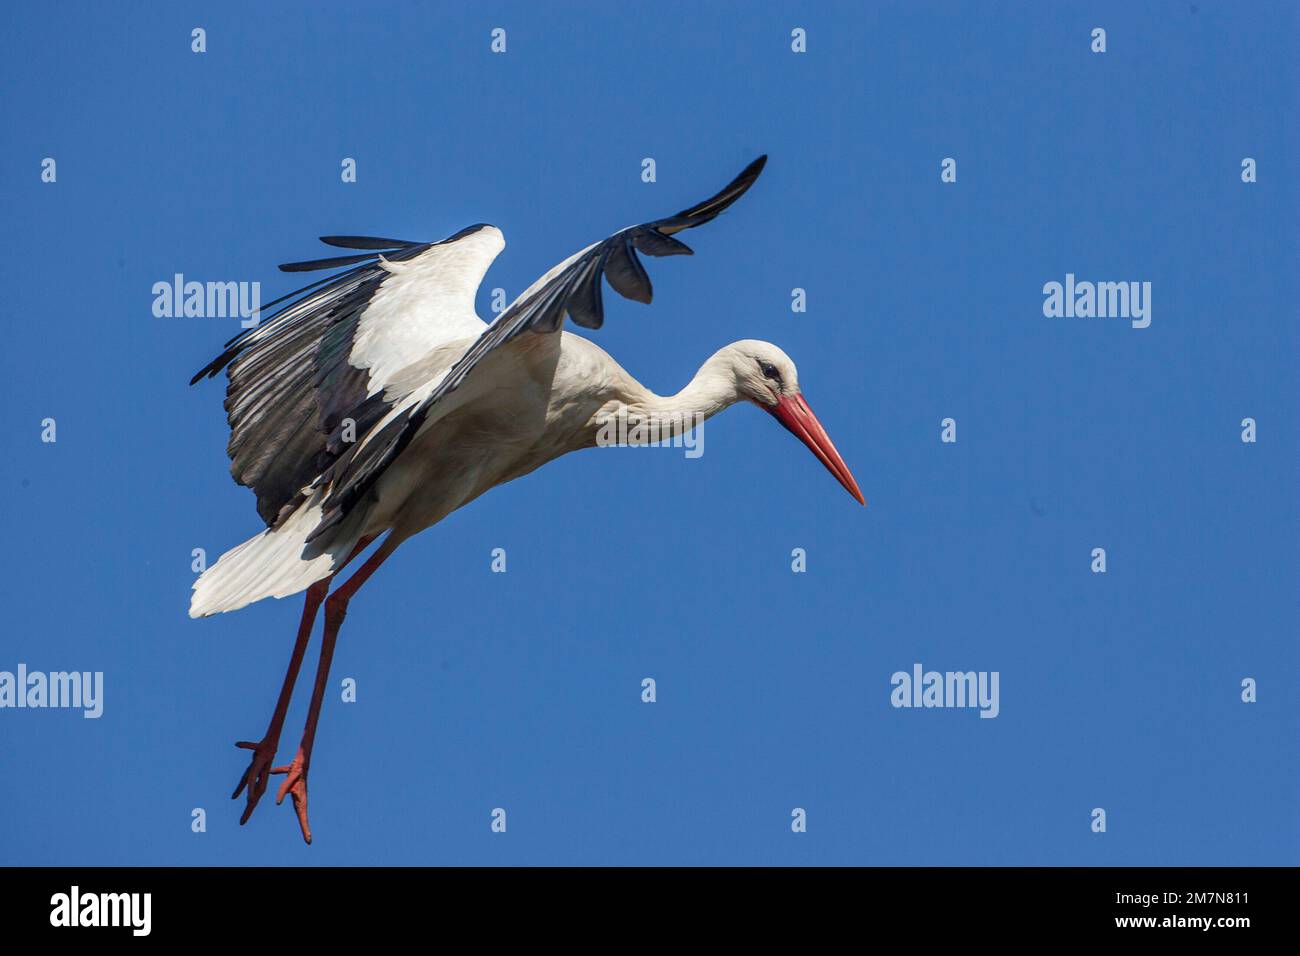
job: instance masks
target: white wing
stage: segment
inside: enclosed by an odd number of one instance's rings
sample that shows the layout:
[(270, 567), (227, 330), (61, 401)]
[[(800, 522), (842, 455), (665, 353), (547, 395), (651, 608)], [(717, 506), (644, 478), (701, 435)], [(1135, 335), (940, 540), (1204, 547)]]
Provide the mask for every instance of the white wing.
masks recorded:
[(480, 223), (434, 244), (361, 237), (322, 237), (329, 245), (370, 250), (364, 254), (283, 265), (281, 270), (295, 272), (355, 266), (269, 304), (291, 301), (257, 327), (229, 341), (225, 351), (195, 376), (192, 382), (230, 368), (226, 404), (231, 433), (228, 449), (234, 479), (256, 491), (259, 512), (269, 526), (350, 444), (344, 430), (360, 438), (399, 404), (408, 378), (397, 373), (436, 355), (450, 344), (480, 335), (487, 327), (474, 312), (474, 298), (485, 271), (505, 245), (499, 229)]

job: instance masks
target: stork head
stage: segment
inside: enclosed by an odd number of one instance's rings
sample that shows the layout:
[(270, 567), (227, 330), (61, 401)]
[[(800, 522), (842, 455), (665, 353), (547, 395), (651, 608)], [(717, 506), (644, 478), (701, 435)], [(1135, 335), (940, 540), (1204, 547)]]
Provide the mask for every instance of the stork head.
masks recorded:
[(850, 494), (860, 503), (866, 504), (854, 478), (826, 432), (810, 408), (801, 390), (795, 365), (782, 349), (770, 343), (758, 340), (741, 340), (722, 350), (734, 379), (738, 399), (748, 400), (770, 414), (809, 448)]

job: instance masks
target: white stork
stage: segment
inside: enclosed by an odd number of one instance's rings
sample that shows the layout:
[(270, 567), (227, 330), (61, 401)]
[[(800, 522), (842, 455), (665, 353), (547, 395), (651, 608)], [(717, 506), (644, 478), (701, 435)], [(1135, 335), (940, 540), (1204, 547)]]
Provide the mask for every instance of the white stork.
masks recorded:
[[(266, 529), (225, 554), (194, 583), (189, 615), (199, 617), (238, 609), (258, 600), (307, 591), (298, 634), (276, 708), (262, 740), (236, 744), (254, 753), (232, 797), (247, 789), (244, 824), (268, 786), (269, 774), (285, 774), (276, 802), (290, 795), (308, 844), (307, 773), (334, 646), (351, 597), (401, 543), (496, 486), (522, 476), (560, 455), (597, 444), (598, 425), (617, 413), (661, 427), (657, 434), (671, 434), (745, 399), (770, 413), (805, 443), (856, 500), (865, 504), (854, 478), (803, 397), (794, 363), (778, 346), (752, 339), (732, 343), (713, 354), (684, 389), (668, 397), (650, 392), (596, 345), (560, 328), (566, 315), (578, 326), (595, 330), (603, 324), (602, 275), (620, 295), (648, 304), (653, 290), (636, 251), (655, 257), (692, 253), (674, 234), (712, 221), (755, 182), (767, 160), (761, 156), (714, 197), (664, 219), (625, 228), (567, 258), (536, 281), (489, 325), (474, 313), (475, 290), (505, 241), (496, 227), (479, 223), (438, 242), (419, 243), (364, 237), (321, 237), (328, 245), (367, 252), (280, 266), (291, 273), (351, 266), (269, 305), (288, 303), (257, 327), (238, 336), (190, 382), (228, 370), (229, 452), (234, 480), (254, 490)], [(292, 763), (272, 768), (285, 716), (318, 608), (325, 603), (323, 644), (304, 733)], [(349, 579), (326, 597), (333, 576), (384, 533), (384, 541)]]

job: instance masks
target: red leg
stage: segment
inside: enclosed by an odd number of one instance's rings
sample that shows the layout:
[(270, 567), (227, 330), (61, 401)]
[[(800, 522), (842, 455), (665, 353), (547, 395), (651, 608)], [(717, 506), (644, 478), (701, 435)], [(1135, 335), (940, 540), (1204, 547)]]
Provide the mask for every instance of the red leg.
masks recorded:
[(396, 544), (390, 536), (348, 580), (331, 594), (325, 601), (325, 623), (320, 659), (305, 728), (298, 752), (290, 765), (275, 768), (270, 772), (285, 775), (277, 796), (277, 804), (281, 803), (287, 794), (291, 797), (305, 841), (310, 844), (312, 839), (307, 812), (307, 777), (319, 716), (338, 633), (346, 614), (349, 600), (364, 583), (395, 550)]
[(284, 720), (319, 606), (324, 599), (331, 579), (327, 578), (313, 584), (308, 588), (298, 633), (278, 700), (266, 733), (260, 742), (238, 741), (235, 746), (253, 751), (251, 762), (231, 796), (236, 800), (247, 785), (248, 791), (245, 807), (240, 819), (241, 826), (247, 822), (267, 787), (270, 767), (273, 762)]
[[(239, 741), (235, 746), (254, 751), (249, 765), (232, 795), (235, 800), (247, 786), (246, 805), (240, 819), (241, 826), (247, 822), (267, 788), (270, 769), (274, 759), (283, 725), (317, 612), (333, 579), (333, 575), (312, 584), (308, 589), (296, 639), (280, 694), (268, 728), (262, 740), (257, 742)], [(373, 536), (360, 541), (340, 567), (345, 566), (373, 540)]]

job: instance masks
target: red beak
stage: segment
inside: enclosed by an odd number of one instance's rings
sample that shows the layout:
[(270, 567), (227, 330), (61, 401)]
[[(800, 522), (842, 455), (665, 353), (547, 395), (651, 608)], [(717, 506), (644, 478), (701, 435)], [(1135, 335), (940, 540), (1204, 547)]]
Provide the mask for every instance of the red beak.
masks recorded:
[(854, 478), (826, 432), (801, 394), (791, 396), (783, 396), (775, 406), (764, 405), (760, 406), (770, 413), (786, 428), (800, 439), (818, 458), (848, 492), (862, 505), (866, 503)]

